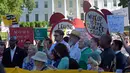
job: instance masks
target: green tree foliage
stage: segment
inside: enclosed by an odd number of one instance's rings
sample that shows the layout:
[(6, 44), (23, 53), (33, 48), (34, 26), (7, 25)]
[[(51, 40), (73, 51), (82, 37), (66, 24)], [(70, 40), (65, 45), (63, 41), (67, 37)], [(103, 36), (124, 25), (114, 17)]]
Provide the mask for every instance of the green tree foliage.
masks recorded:
[(123, 8), (128, 7), (128, 1), (130, 0), (120, 0), (120, 4), (119, 2), (118, 6), (122, 6)]
[(25, 8), (28, 8), (29, 13), (32, 11), (35, 6), (35, 1), (33, 0), (23, 0), (24, 2)]
[(24, 8), (28, 8), (29, 12), (31, 12), (35, 6), (35, 4), (34, 0), (0, 0), (0, 16), (3, 15), (9, 14), (13, 14), (19, 16), (22, 14)]

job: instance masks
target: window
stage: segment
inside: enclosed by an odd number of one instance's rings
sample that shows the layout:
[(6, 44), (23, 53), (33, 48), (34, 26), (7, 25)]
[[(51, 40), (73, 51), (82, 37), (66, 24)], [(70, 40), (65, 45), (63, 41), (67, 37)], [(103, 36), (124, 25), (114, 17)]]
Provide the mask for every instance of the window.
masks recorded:
[(96, 0), (94, 0), (94, 6), (98, 7), (98, 1)]
[(84, 13), (81, 13), (81, 20), (84, 20)]
[(29, 22), (29, 14), (26, 14), (26, 22)]
[(107, 0), (104, 0), (104, 6), (107, 7)]
[(69, 7), (73, 7), (73, 1), (71, 0), (69, 2)]
[(48, 2), (46, 0), (44, 3), (44, 8), (48, 8)]
[(61, 2), (61, 0), (58, 0), (58, 8), (61, 8), (62, 7)]
[(37, 14), (35, 14), (35, 21), (39, 21), (39, 15)]
[(83, 7), (83, 3), (81, 3), (81, 7)]
[(45, 21), (48, 21), (48, 14), (45, 14)]
[(113, 0), (113, 6), (117, 6), (117, 1), (115, 0)]
[(36, 4), (36, 8), (38, 8), (38, 1), (36, 1), (35, 4)]

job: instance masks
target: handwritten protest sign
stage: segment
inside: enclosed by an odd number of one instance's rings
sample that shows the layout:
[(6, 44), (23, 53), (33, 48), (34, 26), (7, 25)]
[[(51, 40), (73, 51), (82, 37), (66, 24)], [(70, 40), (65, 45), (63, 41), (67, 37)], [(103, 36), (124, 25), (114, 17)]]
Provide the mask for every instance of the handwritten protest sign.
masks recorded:
[(47, 36), (47, 28), (34, 28), (34, 39), (37, 40), (44, 40)]
[(34, 28), (10, 28), (10, 36), (16, 36), (16, 37), (18, 41), (18, 46), (22, 48), (24, 43), (27, 39), (31, 41), (33, 43), (34, 34), (33, 29)]
[(106, 20), (103, 14), (100, 12), (96, 10), (92, 9), (90, 9), (86, 14), (85, 18), (86, 16), (86, 24), (88, 32), (92, 37), (99, 37), (104, 34), (107, 34), (108, 28)]
[(74, 28), (75, 30), (75, 28), (72, 22), (68, 20), (61, 20), (61, 21), (54, 25), (52, 27), (51, 31), (50, 36), (54, 42), (54, 38), (53, 34), (54, 36), (54, 31), (56, 30), (60, 30), (64, 31), (65, 37), (68, 33), (69, 35)]
[(114, 15), (109, 15), (107, 16), (108, 24), (109, 32), (114, 33), (123, 33), (124, 31), (124, 16)]

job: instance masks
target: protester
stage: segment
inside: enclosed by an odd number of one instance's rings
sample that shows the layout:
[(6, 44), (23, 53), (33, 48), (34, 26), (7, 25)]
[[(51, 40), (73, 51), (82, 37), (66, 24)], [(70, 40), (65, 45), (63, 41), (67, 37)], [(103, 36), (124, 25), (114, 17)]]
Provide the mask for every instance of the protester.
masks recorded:
[(0, 73), (5, 73), (4, 66), (3, 68), (2, 64), (0, 64)]
[(43, 40), (37, 40), (37, 45), (38, 51), (43, 51), (43, 45), (44, 47), (43, 43)]
[(59, 63), (61, 60), (61, 59), (57, 54), (55, 50), (53, 48), (51, 55), (51, 60), (53, 60), (54, 61), (52, 65), (57, 68), (59, 64)]
[[(44, 47), (43, 51), (45, 51), (45, 48), (49, 51), (52, 45), (52, 40), (49, 38), (47, 38), (45, 39), (43, 45), (44, 43)], [(46, 48), (45, 46), (46, 43)]]
[(27, 39), (24, 43), (24, 46), (23, 48), (27, 53), (28, 49), (28, 48), (31, 43), (31, 41)]
[[(124, 36), (123, 35), (123, 34), (118, 33), (118, 34), (120, 37), (123, 44), (124, 49), (126, 50), (129, 55), (130, 55), (130, 46), (126, 43), (128, 42), (125, 42), (129, 40), (125, 40)], [(127, 59), (127, 65), (128, 65), (124, 70), (125, 72), (129, 72), (130, 70), (130, 56), (128, 56)]]
[(34, 66), (34, 61), (31, 57), (35, 55), (35, 54), (38, 50), (36, 46), (32, 44), (30, 44), (30, 46), (28, 48), (28, 54), (26, 58), (24, 58), (22, 68), (25, 69), (29, 70), (33, 70), (33, 69), (35, 65)]
[(3, 54), (2, 65), (3, 63), (4, 67), (13, 67), (17, 66), (21, 68), (22, 68), (23, 59), (25, 58), (27, 54), (24, 50), (19, 48), (17, 45), (18, 41), (17, 41), (16, 37), (10, 37), (9, 44), (10, 47), (6, 49), (5, 50)]
[(54, 33), (55, 42), (57, 42), (53, 44), (50, 49), (50, 53), (52, 51), (57, 43), (63, 43), (65, 46), (66, 44), (66, 46), (69, 52), (70, 47), (68, 43), (64, 41), (63, 36), (64, 38), (64, 32), (61, 30), (56, 30)]
[(57, 68), (60, 69), (69, 69), (69, 53), (66, 46), (63, 44), (60, 43), (56, 45), (54, 51), (60, 59), (60, 61)]
[(130, 56), (130, 47), (126, 42), (123, 36), (123, 34), (118, 34), (120, 37), (123, 43), (123, 45), (125, 49), (128, 53)]
[(78, 62), (79, 62), (81, 54), (81, 52), (79, 48), (79, 43), (78, 45), (80, 38), (80, 32), (76, 31), (77, 30), (72, 30), (71, 34), (68, 35), (70, 36), (69, 45), (71, 46), (70, 51), (70, 57), (74, 59)]
[(119, 40), (114, 40), (112, 44), (112, 48), (114, 51), (116, 56), (113, 62), (113, 67), (111, 68), (113, 72), (114, 71), (115, 72), (116, 70), (116, 73), (122, 73), (126, 66), (126, 56), (125, 58), (124, 54), (121, 53), (121, 49), (123, 45), (123, 43)]
[(3, 41), (0, 41), (0, 64), (1, 64), (3, 56), (4, 48), (5, 50), (5, 45)]
[(79, 64), (80, 68), (85, 69), (87, 69), (88, 57), (90, 53), (91, 55), (92, 51), (90, 48), (90, 42), (87, 38), (83, 38), (81, 39), (80, 39), (79, 43), (79, 47), (81, 51), (81, 56), (79, 62)]
[(78, 62), (77, 64), (76, 60), (72, 59), (69, 57), (69, 53), (67, 48), (64, 44), (60, 43), (56, 45), (54, 51), (57, 55), (58, 56), (60, 57), (60, 61), (57, 68), (60, 69), (78, 69), (79, 67)]
[(101, 52), (101, 49), (99, 49), (99, 39), (94, 37), (92, 38), (91, 39), (91, 46), (90, 47), (93, 51), (94, 52), (100, 54), (101, 54), (102, 50)]
[[(48, 50), (46, 46), (45, 48), (45, 45), (48, 46), (45, 42), (44, 44), (44, 48), (47, 55), (50, 60), (51, 56), (52, 51), (56, 45), (56, 44), (61, 43), (63, 43), (65, 46), (66, 44), (66, 46), (69, 52), (70, 47), (68, 43), (64, 41), (63, 36), (64, 36), (64, 32), (61, 30), (56, 30), (54, 33), (55, 41), (54, 45), (53, 43), (50, 49)], [(50, 63), (48, 64), (53, 64), (53, 61), (51, 60), (47, 61)]]
[(47, 61), (47, 55), (43, 52), (39, 51), (33, 56), (32, 57), (32, 58), (35, 62), (35, 68), (32, 70), (36, 70), (41, 71), (50, 69), (52, 68), (50, 68), (46, 65)]
[(91, 53), (89, 56), (88, 60), (88, 64), (91, 66), (87, 68), (89, 69), (86, 70), (98, 71), (99, 72), (105, 71), (103, 69), (99, 67), (99, 66), (101, 62), (101, 58), (99, 54), (97, 53)]
[(104, 36), (103, 34), (100, 38), (100, 47), (104, 49), (104, 50), (101, 54), (101, 58), (102, 60), (100, 66), (102, 68), (106, 71), (110, 71), (111, 62), (114, 60), (115, 54), (113, 50), (111, 48), (111, 43), (112, 39), (111, 36), (110, 36), (106, 34)]
[(50, 49), (52, 45), (52, 40), (50, 38), (46, 38), (43, 43), (43, 53), (44, 51), (47, 55), (48, 59), (47, 63), (48, 65), (52, 65), (52, 56), (51, 58), (52, 55), (51, 54), (53, 50), (51, 52)]

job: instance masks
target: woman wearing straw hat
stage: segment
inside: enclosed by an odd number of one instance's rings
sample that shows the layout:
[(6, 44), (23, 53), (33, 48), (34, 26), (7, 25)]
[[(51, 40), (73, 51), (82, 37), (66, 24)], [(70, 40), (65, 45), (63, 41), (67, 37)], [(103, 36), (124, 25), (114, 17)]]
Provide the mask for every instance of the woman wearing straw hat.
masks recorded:
[(35, 66), (34, 70), (39, 70), (40, 71), (50, 69), (52, 68), (50, 68), (46, 65), (47, 61), (47, 56), (44, 52), (38, 51), (32, 58), (35, 62)]

